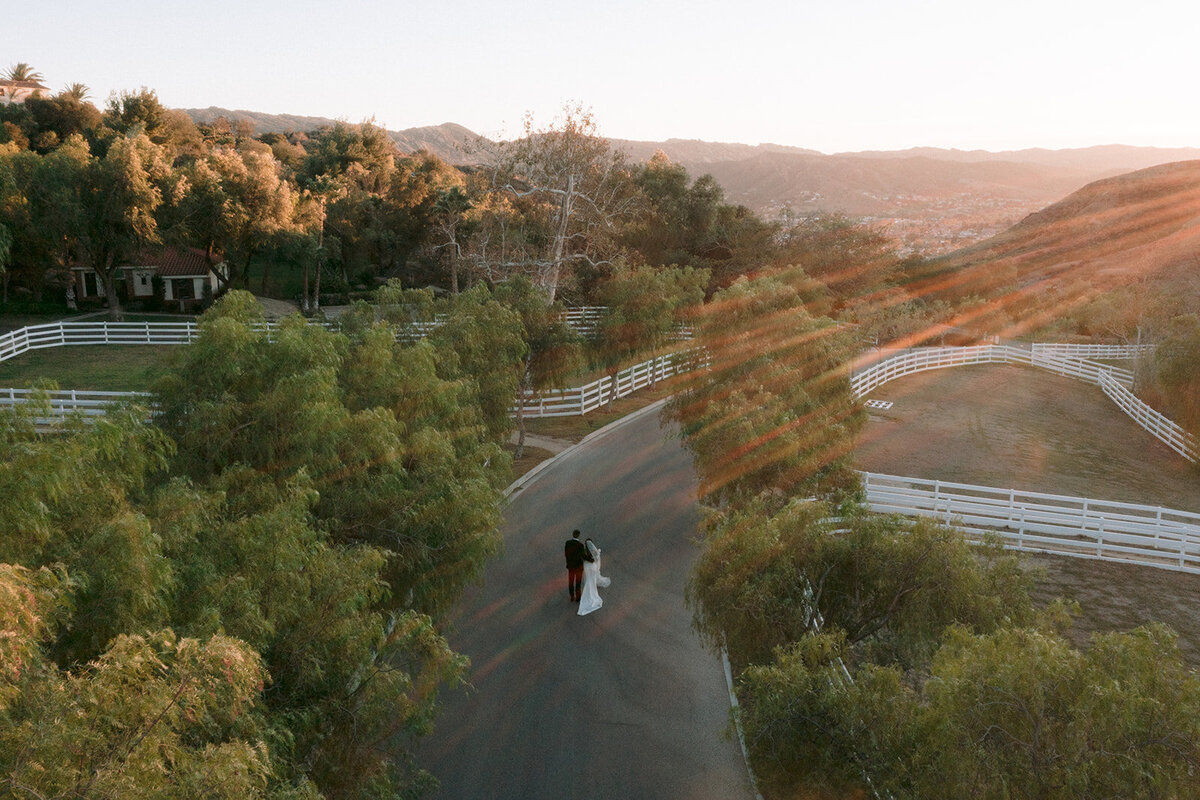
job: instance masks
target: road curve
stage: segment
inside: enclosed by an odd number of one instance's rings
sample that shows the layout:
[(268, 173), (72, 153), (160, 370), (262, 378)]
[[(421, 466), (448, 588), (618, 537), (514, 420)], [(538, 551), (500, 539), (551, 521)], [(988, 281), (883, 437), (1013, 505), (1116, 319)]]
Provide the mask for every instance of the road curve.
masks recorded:
[[(470, 689), (447, 692), (433, 733), (422, 742), (416, 758), (442, 782), (437, 799), (546, 800), (661, 798), (672, 800), (751, 800), (754, 796), (736, 739), (728, 738), (729, 698), (720, 659), (701, 646), (684, 603), (684, 587), (695, 556), (698, 515), (691, 459), (652, 412), (613, 425), (561, 456), (512, 496), (504, 530), (505, 552), (487, 567), (484, 585), (467, 593), (449, 638), (454, 649), (471, 657)], [(562, 545), (574, 527), (593, 537), (603, 550), (603, 573), (613, 581), (602, 593), (604, 608), (579, 618), (567, 597)]]

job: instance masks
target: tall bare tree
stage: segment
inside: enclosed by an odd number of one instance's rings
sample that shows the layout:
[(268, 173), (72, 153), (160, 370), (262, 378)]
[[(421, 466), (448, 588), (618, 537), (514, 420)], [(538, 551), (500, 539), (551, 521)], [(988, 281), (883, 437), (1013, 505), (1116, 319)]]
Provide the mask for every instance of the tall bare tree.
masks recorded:
[(542, 129), (535, 128), (531, 114), (525, 117), (523, 137), (500, 145), (493, 160), (495, 188), (509, 195), (523, 214), (523, 236), (512, 238), (505, 252), (504, 272), (529, 274), (553, 302), (567, 273), (580, 265), (601, 266), (615, 249), (616, 226), (631, 214), (637, 197), (624, 154), (613, 149), (608, 140), (599, 136), (592, 113), (578, 106), (567, 106), (560, 121)]

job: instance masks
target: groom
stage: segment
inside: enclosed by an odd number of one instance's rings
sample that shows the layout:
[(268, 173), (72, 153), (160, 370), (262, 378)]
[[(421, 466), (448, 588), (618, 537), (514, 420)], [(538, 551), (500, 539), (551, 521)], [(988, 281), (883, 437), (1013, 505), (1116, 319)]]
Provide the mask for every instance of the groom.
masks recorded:
[(571, 602), (578, 603), (580, 599), (584, 570), (584, 562), (593, 560), (580, 538), (581, 534), (580, 530), (573, 530), (572, 538), (567, 540), (564, 546), (564, 552), (568, 574), (568, 589)]

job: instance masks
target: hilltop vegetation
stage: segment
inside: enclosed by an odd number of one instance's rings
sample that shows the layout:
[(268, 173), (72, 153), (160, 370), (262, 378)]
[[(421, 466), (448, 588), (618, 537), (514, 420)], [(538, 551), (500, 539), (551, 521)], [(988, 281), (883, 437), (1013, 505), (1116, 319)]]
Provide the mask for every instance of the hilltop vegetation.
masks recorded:
[[(732, 201), (745, 206), (766, 219), (835, 212), (883, 227), (910, 252), (944, 253), (984, 239), (1092, 181), (1125, 172), (1176, 161), (1200, 158), (1200, 149), (1172, 149), (1113, 145), (1064, 150), (1033, 149), (1001, 152), (947, 150), (929, 147), (905, 150), (826, 154), (802, 148), (773, 144), (748, 145), (673, 138), (659, 142), (612, 139), (613, 146), (636, 162), (646, 162), (659, 150), (695, 174), (712, 173)], [(425, 149), (450, 164), (479, 165), (481, 137), (458, 124), (445, 124), (387, 132), (405, 154)], [(334, 126), (334, 120), (212, 108), (187, 110), (197, 123), (211, 123), (220, 115), (235, 123), (245, 119), (259, 133), (288, 133)]]

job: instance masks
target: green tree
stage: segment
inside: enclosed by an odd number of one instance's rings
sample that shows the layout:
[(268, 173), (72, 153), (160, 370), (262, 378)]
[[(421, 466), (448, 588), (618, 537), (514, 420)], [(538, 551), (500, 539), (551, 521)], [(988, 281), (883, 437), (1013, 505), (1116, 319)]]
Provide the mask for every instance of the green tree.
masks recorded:
[(117, 283), (120, 271), (146, 246), (160, 242), (156, 213), (164, 200), (164, 187), (172, 174), (165, 152), (143, 133), (120, 138), (111, 144), (106, 155), (89, 161), (83, 173), (79, 201), (83, 219), (77, 239), (88, 266), (93, 269), (103, 284), (111, 320), (121, 320), (122, 312)]
[(715, 503), (748, 500), (767, 490), (781, 497), (834, 494), (854, 489), (859, 481), (848, 463), (854, 440), (866, 417), (850, 391), (847, 365), (856, 345), (848, 333), (828, 320), (810, 315), (805, 306), (821, 292), (799, 269), (741, 280), (714, 296), (698, 319), (696, 345), (706, 351), (708, 367), (689, 374), (668, 407), (680, 424), (685, 440), (697, 463), (702, 495)]
[(0, 713), (0, 785), (8, 789), (7, 796), (55, 798), (79, 797), (220, 798), (264, 797), (272, 768), (266, 745), (243, 720), (260, 693), (266, 674), (255, 654), (238, 641), (219, 635), (200, 642), (167, 632), (118, 638), (100, 658), (74, 673), (61, 673), (52, 664), (32, 660), (22, 665), (19, 698)]
[(658, 353), (675, 338), (679, 327), (688, 323), (702, 303), (709, 278), (709, 271), (683, 267), (656, 268), (645, 266), (632, 269), (619, 263), (598, 288), (597, 297), (606, 310), (601, 326), (602, 347), (606, 362), (613, 366), (621, 365), (633, 358)]
[(885, 299), (873, 296), (900, 278), (901, 259), (895, 253), (892, 242), (883, 232), (840, 215), (810, 216), (784, 232), (780, 256), (785, 263), (799, 265), (812, 277), (828, 286), (835, 298), (838, 307), (851, 307), (864, 316), (868, 311), (858, 308), (865, 305), (870, 308), (877, 299), (887, 306)]
[(1200, 315), (1193, 314), (1176, 317), (1171, 323), (1163, 340), (1155, 350), (1154, 362), (1158, 385), (1166, 407), (1183, 427), (1195, 435), (1200, 429), (1200, 359)]
[(538, 393), (547, 389), (561, 387), (569, 376), (575, 374), (581, 362), (582, 350), (578, 336), (562, 319), (562, 306), (547, 302), (546, 294), (523, 276), (515, 276), (497, 288), (496, 297), (516, 312), (521, 320), (526, 349), (520, 377), (516, 416), (518, 440), (515, 458), (521, 458), (526, 434), (523, 410), (523, 404), (535, 398)]
[(88, 139), (94, 139), (101, 124), (101, 114), (92, 104), (63, 93), (53, 97), (31, 98), (25, 102), (36, 128), (31, 137), (31, 144), (36, 151), (45, 153), (55, 150), (72, 136), (77, 134)]
[(181, 156), (193, 158), (202, 154), (203, 141), (197, 128), (185, 112), (163, 106), (156, 93), (150, 89), (143, 87), (136, 91), (123, 91), (110, 95), (102, 116), (104, 124), (112, 132), (109, 141), (142, 133), (164, 151), (170, 164)]
[[(269, 335), (255, 327), (262, 313), (252, 296), (235, 290), (224, 297), (200, 320), (201, 335), (158, 389), (161, 423), (178, 445), (177, 468), (213, 495), (203, 503), (165, 497), (159, 517), (178, 527), (161, 535), (176, 563), (188, 565), (178, 608), (196, 610), (179, 625), (202, 631), (221, 625), (260, 648), (278, 688), (268, 700), (289, 744), (287, 761), (296, 778), (306, 775), (332, 796), (361, 796), (372, 787), (410, 787), (423, 780), (404, 751), (432, 720), (437, 687), (460, 678), (465, 663), (446, 644), (432, 620), (448, 610), (498, 547), (499, 502), (509, 463), (501, 448), (486, 436), (477, 386), (467, 379), (456, 351), (441, 352), (427, 342), (397, 343), (396, 329), (386, 323), (350, 324), (346, 333), (334, 333), (292, 317)], [(211, 509), (181, 523), (178, 508)]]
[(802, 638), (813, 630), (818, 619), (826, 630), (839, 630), (849, 660), (898, 665), (908, 670), (928, 665), (947, 625), (957, 624), (984, 633), (1004, 624), (1026, 624), (1034, 618), (1028, 594), (1031, 579), (1013, 557), (996, 548), (968, 544), (957, 530), (923, 522), (909, 523), (896, 518), (867, 514), (851, 504), (838, 517), (823, 503), (795, 500), (774, 514), (765, 498), (740, 509), (714, 513), (706, 523), (705, 547), (688, 586), (698, 630), (715, 646), (725, 645), (743, 663), (769, 663), (774, 651)]
[[(180, 213), (188, 238), (205, 248), (213, 262), (221, 252), (228, 268), (227, 285), (248, 286), (250, 263), (275, 237), (291, 229), (294, 223), (296, 198), (292, 187), (282, 175), (280, 165), (268, 150), (250, 149), (214, 148), (205, 159), (194, 164), (187, 172), (190, 190)], [(269, 271), (264, 267), (261, 290), (265, 290)]]
[(443, 322), (428, 336), (436, 349), (453, 352), (457, 358), (455, 370), (447, 372), (444, 377), (458, 373), (470, 380), (488, 438), (496, 443), (505, 444), (513, 428), (512, 405), (520, 384), (528, 348), (523, 336), (524, 330), (520, 316), (512, 309), (496, 300), (488, 288), (481, 284), (453, 297), (444, 304)]

